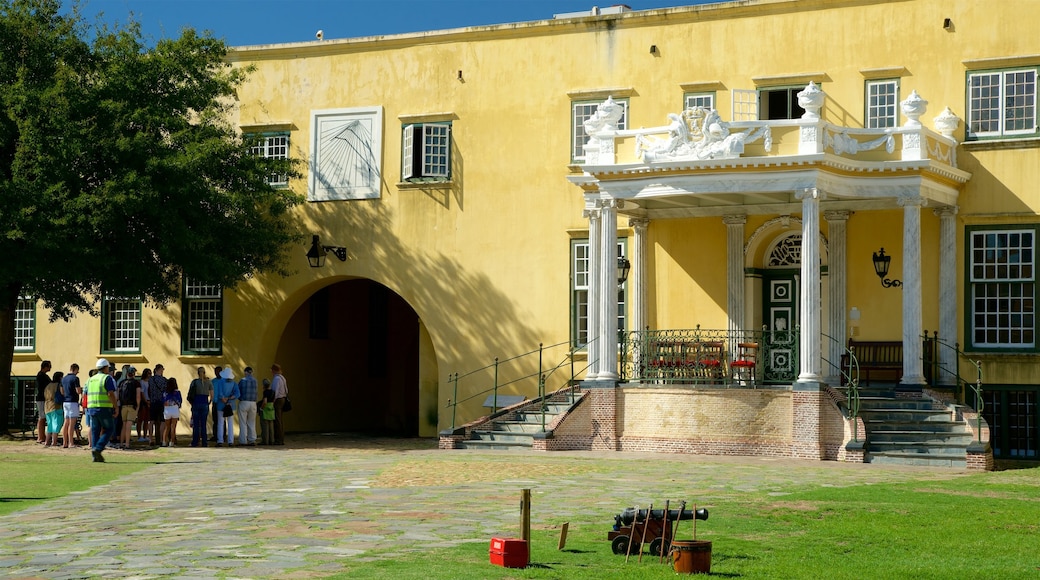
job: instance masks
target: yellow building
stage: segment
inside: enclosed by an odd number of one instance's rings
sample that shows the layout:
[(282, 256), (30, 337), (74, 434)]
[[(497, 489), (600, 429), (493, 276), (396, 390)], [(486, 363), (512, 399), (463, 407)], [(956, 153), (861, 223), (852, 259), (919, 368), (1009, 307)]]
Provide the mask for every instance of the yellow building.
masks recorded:
[[(258, 154), (304, 159), (307, 178), (283, 184), (307, 199), (297, 214), (315, 244), (298, 248), (291, 277), (260, 276), (223, 291), (186, 284), (184, 302), (160, 311), (126, 301), (106, 305), (104, 317), (48, 326), (27, 300), (23, 349), (16, 356), (15, 374), (31, 378), (46, 357), (59, 369), (104, 355), (117, 363), (166, 364), (167, 376), (190, 378), (197, 365), (283, 365), (296, 411), (288, 416), (288, 430), (369, 432), (441, 437), (444, 447), (462, 445), (480, 429), (477, 419), (513, 401), (556, 389), (579, 377), (582, 397), (534, 437), (534, 447), (669, 450), (863, 460), (943, 454), (942, 445), (892, 444), (843, 386), (853, 378), (942, 411), (968, 435), (947, 464), (987, 467), (992, 460), (1036, 460), (1040, 443), (1034, 261), (1040, 205), (1036, 95), (1040, 40), (1033, 29), (1040, 5), (1029, 0), (986, 3), (969, 0), (753, 0), (645, 11), (616, 7), (533, 22), (422, 33), (237, 48), (231, 61), (256, 68), (238, 94), (236, 123), (258, 143)], [(973, 421), (975, 362), (981, 363), (985, 423)], [(632, 269), (619, 286), (619, 264)]]

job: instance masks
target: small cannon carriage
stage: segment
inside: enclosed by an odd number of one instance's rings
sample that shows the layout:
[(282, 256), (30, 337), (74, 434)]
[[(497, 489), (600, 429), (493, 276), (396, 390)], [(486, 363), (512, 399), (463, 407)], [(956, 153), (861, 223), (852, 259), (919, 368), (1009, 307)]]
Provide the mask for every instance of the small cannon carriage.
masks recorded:
[(649, 553), (655, 556), (668, 555), (674, 534), (677, 522), (689, 520), (708, 520), (708, 509), (702, 508), (691, 510), (683, 508), (677, 509), (640, 509), (629, 507), (616, 515), (613, 528), (608, 534), (613, 553), (618, 555), (641, 554), (643, 544), (649, 544)]

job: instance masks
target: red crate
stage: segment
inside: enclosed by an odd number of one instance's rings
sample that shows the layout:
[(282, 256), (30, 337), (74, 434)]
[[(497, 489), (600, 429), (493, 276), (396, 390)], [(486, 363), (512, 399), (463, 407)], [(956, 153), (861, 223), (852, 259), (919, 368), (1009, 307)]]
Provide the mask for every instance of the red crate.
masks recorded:
[(492, 538), (490, 544), (490, 563), (509, 568), (525, 568), (529, 563), (529, 557), (528, 542), (522, 539), (510, 538)]

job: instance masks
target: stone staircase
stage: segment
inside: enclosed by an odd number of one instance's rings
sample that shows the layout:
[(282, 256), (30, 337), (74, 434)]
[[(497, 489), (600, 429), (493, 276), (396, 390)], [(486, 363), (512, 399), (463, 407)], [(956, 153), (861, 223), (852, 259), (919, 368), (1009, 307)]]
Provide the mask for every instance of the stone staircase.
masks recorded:
[(896, 398), (893, 387), (861, 389), (860, 400), (861, 404), (860, 413), (866, 432), (866, 461), (870, 463), (880, 463), (962, 468), (967, 467), (967, 448), (973, 438), (972, 432), (964, 422), (954, 420), (951, 409), (927, 397), (915, 399)]
[[(531, 449), (534, 438), (543, 431), (543, 421), (542, 416), (543, 402), (536, 400), (527, 403), (498, 418), (493, 417), (484, 423), (473, 427), (469, 438), (460, 442), (459, 448), (468, 449), (501, 450)], [(544, 403), (544, 423), (547, 427), (559, 416), (568, 412), (579, 398), (569, 394), (564, 396), (562, 401), (558, 395), (551, 401)]]

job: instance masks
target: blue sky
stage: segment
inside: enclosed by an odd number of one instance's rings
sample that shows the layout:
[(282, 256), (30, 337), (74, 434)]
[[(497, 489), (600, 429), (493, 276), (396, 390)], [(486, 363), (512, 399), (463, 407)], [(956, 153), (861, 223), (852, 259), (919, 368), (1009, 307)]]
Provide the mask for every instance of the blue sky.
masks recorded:
[[(83, 15), (91, 23), (103, 12), (103, 22), (125, 24), (131, 13), (141, 24), (145, 35), (153, 39), (177, 37), (183, 27), (190, 26), (200, 31), (209, 30), (232, 46), (312, 41), (318, 29), (324, 30), (325, 40), (547, 19), (552, 18), (554, 14), (589, 10), (595, 5), (603, 7), (618, 4), (617, 0), (139, 0), (82, 0)], [(634, 10), (642, 10), (705, 3), (709, 0), (627, 0), (626, 4)]]

